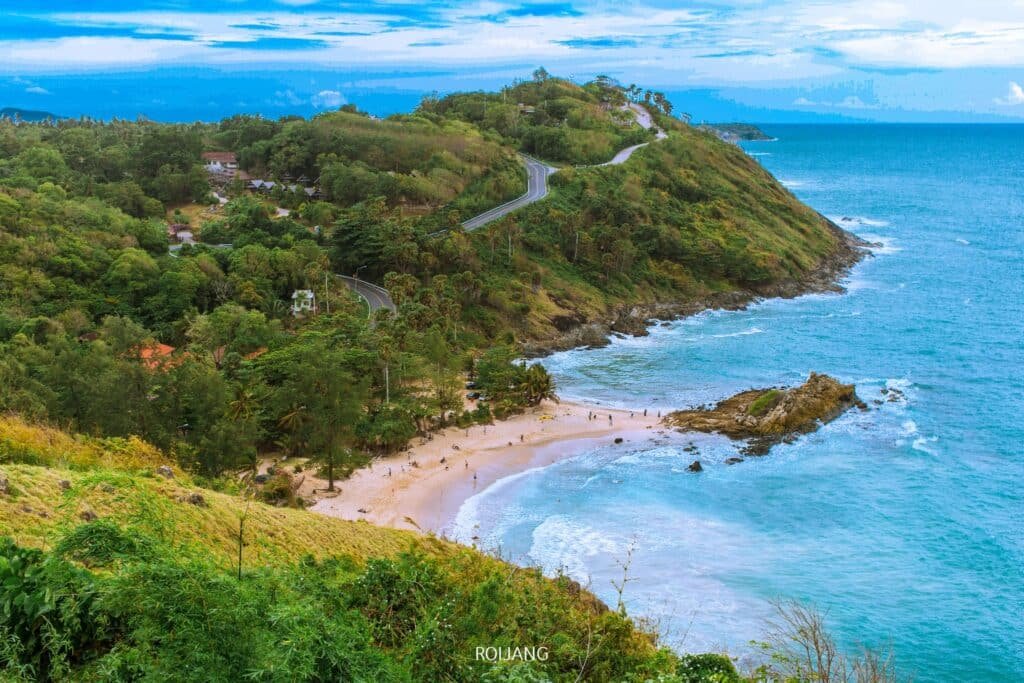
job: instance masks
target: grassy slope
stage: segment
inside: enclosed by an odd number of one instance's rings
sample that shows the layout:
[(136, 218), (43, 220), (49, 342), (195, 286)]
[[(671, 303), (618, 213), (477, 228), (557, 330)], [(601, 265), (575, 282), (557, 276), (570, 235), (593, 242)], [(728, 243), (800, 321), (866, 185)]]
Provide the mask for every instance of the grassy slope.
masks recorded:
[[(0, 497), (0, 536), (9, 536), (23, 546), (46, 548), (80, 522), (85, 511), (170, 544), (191, 555), (210, 557), (220, 564), (235, 563), (239, 518), (246, 514), (246, 556), (254, 565), (287, 563), (307, 554), (319, 557), (342, 554), (360, 559), (392, 555), (412, 549), (439, 555), (453, 554), (458, 546), (435, 539), (357, 522), (352, 522), (242, 500), (239, 496), (203, 489), (186, 474), (177, 471), (173, 480), (155, 474), (155, 468), (165, 462), (159, 452), (139, 440), (97, 440), (71, 436), (58, 430), (30, 425), (14, 417), (0, 418), (0, 470), (9, 481), (11, 494)], [(200, 506), (187, 502), (188, 495), (198, 491), (206, 503)], [(63, 479), (71, 484), (65, 491), (59, 484)]]

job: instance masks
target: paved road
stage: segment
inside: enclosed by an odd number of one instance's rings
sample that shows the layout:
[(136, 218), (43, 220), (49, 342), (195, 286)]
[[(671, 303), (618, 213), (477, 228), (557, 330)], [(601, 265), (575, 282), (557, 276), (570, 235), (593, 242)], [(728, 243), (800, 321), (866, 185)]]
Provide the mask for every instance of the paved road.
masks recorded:
[[(623, 109), (627, 109), (633, 112), (637, 122), (642, 128), (647, 129), (655, 128), (656, 133), (656, 140), (666, 139), (667, 135), (662, 129), (656, 127), (648, 111), (641, 106), (635, 103), (630, 103), (623, 106)], [(624, 149), (620, 151), (609, 161), (597, 166), (606, 166), (622, 164), (630, 158), (634, 152), (646, 146), (651, 143), (641, 143)]]
[[(466, 231), (473, 231), (503, 217), (516, 210), (545, 198), (548, 193), (547, 178), (559, 170), (527, 155), (520, 154), (525, 164), (528, 175), (528, 187), (526, 192), (519, 197), (467, 220), (462, 225)], [(366, 302), (370, 313), (382, 309), (387, 309), (396, 314), (397, 308), (386, 289), (366, 281), (348, 276), (335, 276)], [(645, 129), (655, 128), (657, 141), (666, 138), (664, 131), (656, 128), (650, 115), (642, 106), (633, 103), (622, 106), (634, 112), (637, 123)], [(621, 150), (609, 161), (597, 166), (617, 165), (624, 163), (637, 150), (650, 143), (642, 143)], [(276, 209), (279, 217), (287, 216), (290, 212), (285, 209)], [(215, 245), (220, 248), (231, 248), (231, 244)], [(171, 246), (171, 255), (175, 255), (175, 247)]]
[(520, 154), (526, 166), (528, 177), (528, 187), (526, 193), (517, 198), (482, 213), (462, 223), (463, 228), (467, 231), (472, 231), (501, 218), (522, 207), (540, 200), (548, 195), (547, 177), (558, 170), (524, 154)]
[(361, 279), (340, 275), (335, 276), (349, 287), (352, 291), (365, 301), (371, 314), (376, 311), (382, 309), (387, 309), (396, 314), (398, 308), (391, 298), (388, 292), (384, 288)]

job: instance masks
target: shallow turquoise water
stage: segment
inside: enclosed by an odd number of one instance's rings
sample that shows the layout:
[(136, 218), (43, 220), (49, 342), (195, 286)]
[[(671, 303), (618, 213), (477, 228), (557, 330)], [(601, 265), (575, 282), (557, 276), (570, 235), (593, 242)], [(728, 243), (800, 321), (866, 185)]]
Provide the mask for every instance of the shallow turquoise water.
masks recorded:
[[(776, 126), (768, 130), (780, 140), (746, 147), (801, 199), (870, 241), (885, 244), (851, 274), (846, 295), (817, 295), (758, 304), (743, 312), (714, 312), (655, 328), (650, 337), (620, 340), (603, 350), (563, 352), (546, 360), (564, 396), (653, 411), (711, 402), (751, 386), (797, 383), (814, 369), (854, 382), (869, 404), (887, 387), (901, 388), (907, 399), (848, 415), (791, 445), (732, 467), (721, 464), (737, 447), (720, 437), (663, 435), (602, 449), (500, 482), (466, 503), (451, 531), (458, 537), (473, 536), (516, 561), (574, 574), (612, 605), (619, 564), (633, 547), (626, 601), (631, 613), (654, 617), (671, 642), (686, 651), (720, 647), (746, 657), (748, 641), (762, 636), (772, 597), (807, 599), (828, 611), (828, 622), (845, 645), (892, 645), (901, 668), (920, 681), (1024, 681), (1024, 322), (1024, 126)], [(684, 472), (696, 456), (706, 465), (700, 476)], [(692, 441), (700, 451), (697, 456), (682, 450)]]

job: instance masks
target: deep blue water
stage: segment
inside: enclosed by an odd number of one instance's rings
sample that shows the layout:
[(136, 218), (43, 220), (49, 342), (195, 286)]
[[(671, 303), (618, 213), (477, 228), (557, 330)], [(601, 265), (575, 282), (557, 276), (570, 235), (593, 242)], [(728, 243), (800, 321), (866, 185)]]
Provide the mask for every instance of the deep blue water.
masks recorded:
[[(656, 410), (706, 403), (750, 387), (798, 383), (813, 369), (853, 382), (872, 410), (849, 413), (816, 433), (735, 466), (721, 464), (737, 447), (721, 437), (656, 434), (649, 439), (604, 447), (497, 484), (466, 503), (453, 530), (520, 562), (570, 572), (612, 605), (617, 600), (612, 584), (630, 545), (634, 546), (626, 601), (631, 613), (655, 618), (672, 644), (689, 651), (721, 647), (738, 656), (749, 652), (748, 641), (762, 637), (772, 598), (795, 598), (819, 605), (844, 647), (892, 645), (900, 668), (920, 681), (1021, 681), (1024, 673), (1024, 127), (1002, 126), (772, 126), (777, 141), (745, 146), (801, 199), (882, 248), (850, 274), (847, 293), (765, 302), (741, 312), (713, 312), (655, 328), (650, 337), (620, 340), (603, 350), (563, 352), (545, 360), (565, 397)], [(874, 405), (884, 387), (901, 389), (906, 399)], [(695, 476), (684, 469), (696, 456), (706, 470)], [(701, 451), (695, 456), (681, 449), (692, 441)]]

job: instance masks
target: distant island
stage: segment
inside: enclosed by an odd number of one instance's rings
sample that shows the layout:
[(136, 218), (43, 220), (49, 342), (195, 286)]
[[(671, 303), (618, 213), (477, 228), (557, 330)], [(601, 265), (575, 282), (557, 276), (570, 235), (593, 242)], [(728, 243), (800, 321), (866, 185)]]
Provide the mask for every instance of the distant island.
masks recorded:
[(49, 112), (40, 110), (31, 110), (12, 107), (0, 108), (0, 118), (4, 118), (29, 122), (40, 122), (50, 120), (55, 120), (61, 117)]
[(729, 142), (752, 141), (768, 141), (776, 139), (766, 134), (755, 125), (744, 123), (724, 123), (722, 124), (709, 124), (704, 126), (704, 128), (713, 132), (725, 141)]

